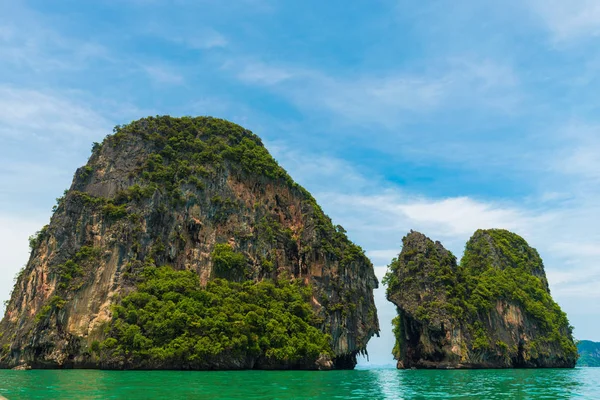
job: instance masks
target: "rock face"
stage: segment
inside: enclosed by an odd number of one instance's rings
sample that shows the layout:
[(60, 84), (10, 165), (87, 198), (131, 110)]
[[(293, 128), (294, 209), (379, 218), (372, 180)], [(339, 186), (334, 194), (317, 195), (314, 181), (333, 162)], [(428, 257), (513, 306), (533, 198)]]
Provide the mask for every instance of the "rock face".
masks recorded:
[(578, 341), (577, 346), (579, 353), (579, 358), (577, 364), (578, 367), (600, 367), (600, 343), (586, 340)]
[(551, 298), (542, 262), (536, 250), (528, 246), (524, 239), (507, 230), (477, 230), (467, 244), (464, 255), (459, 266), (455, 257), (438, 242), (434, 242), (420, 233), (411, 231), (403, 240), (403, 248), (398, 257), (392, 261), (385, 279), (387, 286), (387, 298), (397, 306), (398, 316), (393, 320), (396, 342), (393, 352), (399, 368), (509, 368), (532, 367), (575, 367), (577, 352), (566, 315)]
[[(0, 367), (30, 366), (34, 368), (172, 368), (179, 369), (304, 368), (309, 369), (354, 368), (357, 354), (365, 352), (368, 340), (379, 331), (372, 290), (378, 286), (373, 267), (360, 248), (349, 241), (342, 227), (333, 225), (309, 193), (294, 182), (269, 154), (257, 136), (233, 123), (208, 117), (193, 118), (149, 117), (116, 129), (102, 144), (95, 143), (88, 164), (77, 170), (71, 187), (59, 201), (49, 224), (31, 239), (31, 258), (19, 276), (0, 327)], [(171, 318), (167, 324), (159, 318)]]

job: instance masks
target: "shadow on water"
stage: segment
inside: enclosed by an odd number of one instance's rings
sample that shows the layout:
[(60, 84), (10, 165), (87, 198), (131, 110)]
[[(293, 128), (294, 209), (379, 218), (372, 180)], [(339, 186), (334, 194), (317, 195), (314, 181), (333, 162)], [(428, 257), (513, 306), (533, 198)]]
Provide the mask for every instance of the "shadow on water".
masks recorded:
[(476, 399), (534, 398), (538, 399), (593, 398), (600, 396), (600, 369), (585, 368), (570, 370), (457, 370), (441, 371), (378, 369), (366, 370), (319, 372), (292, 371), (187, 372), (167, 371), (141, 371), (133, 372), (79, 370), (47, 371), (0, 371), (0, 394), (11, 400), (20, 399), (140, 399), (156, 398), (183, 399), (193, 398), (212, 399), (386, 399), (432, 399), (441, 398)]

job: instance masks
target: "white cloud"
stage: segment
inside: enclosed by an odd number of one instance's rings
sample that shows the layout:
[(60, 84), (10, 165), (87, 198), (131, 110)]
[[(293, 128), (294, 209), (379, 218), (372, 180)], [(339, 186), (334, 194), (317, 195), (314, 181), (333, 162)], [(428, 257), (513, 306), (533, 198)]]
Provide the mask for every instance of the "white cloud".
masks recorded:
[(10, 68), (15, 68), (15, 71), (21, 72), (25, 69), (33, 75), (57, 71), (68, 71), (81, 70), (89, 66), (92, 61), (110, 60), (109, 50), (101, 44), (62, 34), (47, 23), (45, 16), (23, 6), (22, 2), (0, 2), (0, 14), (11, 16), (0, 28), (0, 58), (3, 62), (0, 71)]
[(194, 33), (190, 36), (189, 36), (182, 40), (191, 48), (196, 49), (205, 49), (222, 48), (228, 46), (228, 41), (225, 36), (218, 32), (212, 29), (209, 29), (205, 31), (198, 33)]
[(559, 127), (549, 134), (550, 138), (556, 142), (557, 146), (554, 156), (549, 158), (547, 162), (552, 170), (559, 173), (576, 177), (585, 182), (600, 180), (600, 125), (592, 123), (572, 122), (567, 122), (565, 126)]
[(530, 0), (530, 4), (533, 10), (544, 22), (553, 35), (555, 40), (562, 41), (593, 37), (600, 35), (600, 3), (595, 0)]
[(565, 173), (579, 175), (596, 180), (600, 179), (600, 142), (592, 144), (577, 146), (568, 150), (566, 157), (557, 159), (558, 169)]
[(36, 90), (11, 87), (7, 86), (0, 86), (0, 135), (25, 140), (34, 136), (39, 140), (49, 142), (54, 146), (84, 141), (90, 143), (92, 138), (102, 137), (102, 133), (110, 132), (110, 123), (95, 111), (75, 101), (52, 92), (48, 93)]
[(600, 241), (598, 242), (558, 242), (553, 245), (553, 249), (555, 253), (562, 255), (570, 256), (577, 255), (585, 257), (596, 257), (600, 256)]
[(471, 235), (476, 229), (499, 228), (522, 232), (535, 221), (539, 221), (541, 217), (532, 217), (527, 215), (519, 209), (507, 207), (492, 203), (480, 202), (467, 197), (459, 197), (439, 200), (431, 200), (425, 199), (403, 204), (398, 204), (396, 208), (410, 219), (421, 225), (431, 227), (435, 226), (437, 231), (446, 236), (461, 235), (459, 236)]
[(380, 78), (366, 78), (346, 81), (328, 78), (324, 79), (315, 85), (312, 93), (300, 92), (296, 100), (305, 106), (311, 103), (318, 107), (324, 107), (341, 116), (357, 122), (378, 122), (388, 125), (392, 125), (406, 113), (421, 112), (436, 108), (447, 94), (449, 82), (447, 79), (429, 79), (416, 76), (407, 76), (399, 75)]
[[(247, 83), (271, 86), (285, 81), (293, 77), (298, 75), (298, 73), (284, 68), (276, 67), (261, 63), (254, 63), (250, 62), (245, 64), (237, 74), (238, 79)], [(232, 63), (226, 63), (223, 68), (232, 68)]]
[(196, 26), (191, 27), (183, 26), (177, 28), (171, 27), (166, 30), (162, 21), (152, 23), (146, 28), (147, 34), (158, 37), (183, 46), (193, 50), (208, 50), (228, 47), (229, 43), (228, 39), (221, 33), (211, 28), (199, 28)]
[(155, 65), (147, 65), (142, 68), (152, 80), (158, 83), (166, 84), (181, 85), (184, 81), (183, 76), (175, 72), (171, 69), (166, 67)]
[(233, 71), (237, 78), (244, 83), (264, 86), (286, 98), (300, 108), (311, 110), (325, 110), (345, 121), (356, 123), (374, 123), (392, 127), (406, 120), (411, 115), (435, 111), (444, 107), (486, 107), (504, 112), (517, 110), (520, 99), (518, 87), (519, 81), (512, 67), (507, 64), (497, 63), (489, 59), (479, 60), (466, 58), (448, 60), (435, 66), (432, 70), (421, 73), (399, 71), (378, 75), (373, 74), (352, 76), (342, 74), (334, 76), (313, 69), (280, 65), (246, 60), (225, 63), (224, 69)]
[(600, 299), (600, 292), (598, 289), (600, 286), (600, 275), (596, 275), (593, 279), (588, 279), (587, 281), (579, 282), (572, 284), (564, 284), (557, 287), (553, 292), (554, 295), (571, 299), (575, 299), (582, 301), (597, 303), (598, 299)]

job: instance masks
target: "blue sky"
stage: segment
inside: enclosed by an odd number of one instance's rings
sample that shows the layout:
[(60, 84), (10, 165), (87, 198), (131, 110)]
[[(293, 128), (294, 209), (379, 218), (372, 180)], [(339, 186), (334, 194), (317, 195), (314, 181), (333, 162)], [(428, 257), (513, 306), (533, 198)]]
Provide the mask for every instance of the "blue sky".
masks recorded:
[[(478, 228), (507, 228), (524, 236), (543, 256), (554, 297), (567, 313), (578, 338), (600, 340), (600, 187), (600, 53), (600, 3), (592, 0), (509, 0), (502, 2), (482, 0), (432, 0), (425, 2), (402, 0), (337, 1), (212, 0), (152, 0), (42, 1), (0, 0), (0, 264), (0, 297), (8, 298), (13, 276), (28, 259), (27, 238), (48, 221), (54, 200), (69, 186), (75, 169), (86, 162), (93, 141), (100, 141), (114, 126), (148, 115), (210, 115), (227, 118), (260, 134), (270, 151), (298, 182), (310, 190), (334, 221), (345, 226), (351, 238), (365, 248), (381, 276), (392, 257), (400, 251), (401, 237), (412, 228), (442, 242), (460, 258), (466, 240)], [(378, 293), (382, 338), (369, 345), (373, 363), (390, 362), (391, 338), (388, 324), (395, 310)]]

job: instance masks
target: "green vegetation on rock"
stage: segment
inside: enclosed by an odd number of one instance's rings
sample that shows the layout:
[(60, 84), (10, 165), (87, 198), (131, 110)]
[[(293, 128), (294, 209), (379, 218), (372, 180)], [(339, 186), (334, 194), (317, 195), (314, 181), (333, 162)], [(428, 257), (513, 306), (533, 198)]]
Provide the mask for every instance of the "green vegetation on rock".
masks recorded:
[(64, 290), (68, 288), (72, 290), (78, 290), (85, 282), (80, 279), (77, 282), (77, 286), (72, 284), (73, 280), (84, 276), (86, 271), (93, 267), (93, 263), (100, 257), (101, 251), (100, 249), (89, 246), (82, 246), (74, 257), (66, 261), (65, 263), (56, 265), (51, 270), (58, 275), (58, 288)]
[(176, 271), (169, 267), (159, 267), (147, 266), (135, 291), (124, 297), (120, 303), (113, 308), (114, 315), (108, 332), (110, 337), (95, 347), (104, 363), (143, 366), (187, 368), (216, 368), (233, 360), (239, 363), (239, 368), (248, 368), (247, 359), (253, 359), (264, 368), (281, 365), (291, 367), (317, 359), (322, 354), (331, 354), (330, 343), (331, 338), (318, 328), (322, 322), (315, 314), (310, 304), (311, 288), (299, 282), (287, 280), (237, 283), (221, 279), (210, 281), (205, 288), (201, 288), (198, 275), (190, 271)]
[(186, 184), (202, 188), (205, 180), (227, 165), (240, 173), (282, 180), (291, 186), (295, 185), (287, 173), (277, 163), (264, 147), (260, 138), (242, 127), (225, 120), (207, 117), (190, 117), (174, 118), (167, 116), (159, 116), (146, 118), (115, 128), (115, 133), (107, 138), (109, 144), (115, 146), (132, 137), (139, 136), (153, 145), (153, 151), (149, 156), (143, 169), (142, 176), (147, 184), (152, 183), (158, 188), (163, 189), (175, 199), (181, 199), (181, 186)]
[(215, 274), (217, 277), (226, 278), (233, 280), (243, 280), (246, 276), (246, 269), (248, 262), (243, 254), (234, 251), (230, 244), (216, 244), (211, 255)]
[(182, 117), (156, 116), (141, 119), (116, 128), (101, 144), (94, 143), (89, 162), (76, 171), (72, 185), (56, 203), (50, 225), (29, 240), (33, 253), (24, 273), (16, 279), (14, 294), (7, 305), (7, 317), (0, 324), (0, 330), (13, 333), (15, 338), (0, 338), (0, 346), (9, 343), (16, 349), (0, 365), (12, 366), (25, 362), (34, 366), (63, 367), (214, 369), (258, 368), (353, 368), (358, 354), (365, 353), (367, 342), (379, 329), (372, 291), (378, 284), (372, 266), (362, 249), (349, 240), (343, 227), (334, 225), (309, 193), (291, 179), (253, 133), (231, 122), (209, 117)]
[(55, 296), (50, 299), (47, 305), (42, 308), (35, 317), (35, 323), (39, 323), (47, 318), (55, 311), (62, 309), (66, 303), (66, 300), (65, 300), (59, 296)]
[(496, 304), (497, 299), (520, 305), (522, 311), (537, 321), (541, 331), (534, 340), (528, 343), (532, 353), (550, 343), (558, 343), (565, 354), (576, 356), (577, 350), (572, 338), (572, 330), (566, 315), (552, 298), (548, 289), (542, 261), (536, 250), (528, 246), (523, 238), (506, 230), (494, 229), (495, 230), (477, 231), (468, 243), (460, 265), (466, 292), (469, 296), (465, 298), (465, 308), (473, 313), (490, 311)]
[[(396, 304), (404, 315), (422, 325), (430, 326), (434, 330), (449, 326), (460, 327), (469, 340), (470, 351), (495, 354), (506, 365), (524, 363), (543, 358), (552, 358), (552, 354), (564, 360), (576, 360), (577, 353), (567, 316), (553, 300), (549, 291), (542, 261), (536, 250), (528, 246), (523, 238), (506, 230), (493, 229), (489, 230), (478, 230), (468, 242), (461, 263), (457, 265), (456, 258), (439, 244), (416, 232), (412, 232), (403, 239), (403, 249), (399, 256), (390, 263), (384, 282), (387, 286), (387, 298)], [(509, 345), (499, 338), (498, 326), (492, 328), (492, 315), (500, 308), (517, 306), (520, 314), (535, 324), (525, 328), (531, 331), (527, 340)], [(402, 344), (398, 338), (393, 353), (398, 360), (401, 355)], [(402, 321), (398, 318), (394, 323), (395, 332), (399, 332)], [(456, 356), (464, 359), (466, 352), (462, 350)], [(505, 337), (516, 337), (516, 333), (507, 332)], [(501, 314), (500, 319), (508, 318)]]

